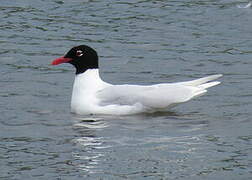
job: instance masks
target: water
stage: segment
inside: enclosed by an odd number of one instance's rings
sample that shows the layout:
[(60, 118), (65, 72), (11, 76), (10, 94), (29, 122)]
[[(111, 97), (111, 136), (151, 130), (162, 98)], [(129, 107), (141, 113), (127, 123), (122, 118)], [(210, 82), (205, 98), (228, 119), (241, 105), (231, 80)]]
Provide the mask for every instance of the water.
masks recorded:
[[(252, 95), (251, 91), (252, 67), (252, 30), (252, 8), (238, 8), (238, 4), (247, 2), (221, 0), (217, 1), (198, 0), (174, 1), (81, 1), (43, 0), (27, 1), (1, 1), (0, 10), (1, 21), (0, 30), (0, 70), (1, 74), (0, 105), (0, 179), (6, 180), (23, 179), (65, 179), (69, 180), (82, 179), (188, 179), (194, 180), (199, 179), (247, 180), (252, 178)], [(73, 68), (68, 65), (53, 67), (48, 64), (55, 58), (61, 56), (72, 47), (81, 44), (87, 44), (96, 49), (100, 56), (101, 74), (104, 80), (116, 84), (124, 83), (139, 84), (147, 84), (182, 81), (217, 73), (223, 73), (222, 84), (209, 90), (208, 94), (183, 105), (177, 107), (166, 113), (145, 114), (133, 116), (78, 116), (70, 113), (69, 105), (74, 74)]]

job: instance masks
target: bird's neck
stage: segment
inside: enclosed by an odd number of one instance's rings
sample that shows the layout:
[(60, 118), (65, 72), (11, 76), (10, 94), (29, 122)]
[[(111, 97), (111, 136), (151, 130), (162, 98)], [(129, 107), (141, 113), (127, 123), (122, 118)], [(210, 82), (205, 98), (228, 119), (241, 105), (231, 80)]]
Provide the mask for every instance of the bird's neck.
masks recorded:
[(93, 83), (101, 80), (99, 73), (99, 69), (89, 69), (84, 72), (76, 75), (75, 77), (75, 81), (77, 80), (79, 82), (87, 84)]
[(74, 89), (74, 90), (78, 89), (79, 90), (86, 90), (91, 91), (97, 89), (95, 90), (101, 89), (99, 88), (105, 84), (105, 83), (100, 77), (99, 73), (99, 69), (89, 69), (84, 72), (85, 73), (78, 74), (75, 76)]

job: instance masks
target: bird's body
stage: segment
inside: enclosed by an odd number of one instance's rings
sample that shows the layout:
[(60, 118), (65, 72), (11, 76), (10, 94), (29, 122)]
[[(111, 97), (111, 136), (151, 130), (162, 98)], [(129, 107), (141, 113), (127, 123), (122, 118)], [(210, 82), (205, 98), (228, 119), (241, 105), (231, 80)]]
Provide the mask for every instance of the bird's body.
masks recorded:
[[(145, 112), (149, 113), (157, 111), (164, 111), (178, 104), (186, 102), (193, 98), (205, 94), (207, 88), (214, 86), (220, 83), (219, 81), (212, 81), (222, 76), (221, 74), (209, 76), (195, 80), (175, 83), (165, 83), (145, 86), (141, 85), (130, 85), (126, 84), (122, 85), (114, 85), (104, 82), (99, 75), (98, 63), (94, 65), (90, 65), (91, 61), (84, 60), (84, 58), (77, 58), (76, 62), (70, 62), (74, 60), (74, 58), (69, 56), (70, 49), (66, 56), (55, 60), (52, 64), (56, 65), (64, 62), (68, 62), (72, 64), (76, 67), (76, 75), (73, 87), (71, 103), (71, 112), (79, 114), (111, 114), (124, 115), (141, 113)], [(74, 51), (84, 52), (84, 54), (80, 56), (85, 56), (85, 52), (88, 52), (87, 46), (79, 46)], [(89, 63), (87, 67), (83, 64)], [(87, 53), (87, 56), (91, 57), (89, 53)], [(98, 56), (92, 60), (98, 59)], [(82, 66), (84, 68), (77, 69)]]
[(164, 111), (176, 105), (187, 101), (193, 98), (204, 94), (207, 90), (203, 87), (209, 85), (211, 86), (219, 84), (219, 82), (212, 82), (207, 84), (203, 84), (208, 80), (211, 80), (220, 77), (220, 75), (216, 75), (207, 77), (205, 81), (197, 83), (193, 83), (194, 81), (183, 82), (177, 83), (168, 83), (145, 86), (123, 84), (125, 85), (115, 85), (109, 84), (100, 79), (98, 69), (90, 69), (83, 73), (78, 75), (76, 75), (73, 87), (71, 104), (71, 108), (72, 112), (79, 114), (119, 114), (117, 115), (133, 114), (145, 112)]

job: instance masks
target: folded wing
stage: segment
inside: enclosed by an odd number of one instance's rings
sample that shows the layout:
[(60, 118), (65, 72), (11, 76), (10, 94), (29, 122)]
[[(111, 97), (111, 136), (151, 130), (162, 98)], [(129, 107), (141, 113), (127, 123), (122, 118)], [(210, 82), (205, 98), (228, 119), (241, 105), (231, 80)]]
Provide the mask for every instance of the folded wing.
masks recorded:
[(195, 97), (202, 95), (207, 92), (207, 88), (214, 86), (221, 82), (216, 81), (212, 81), (222, 76), (220, 75), (213, 75), (207, 77), (185, 82), (175, 83), (167, 83), (148, 86), (128, 85), (116, 85), (108, 87), (98, 92), (97, 96), (100, 101), (100, 105), (104, 106), (113, 104), (122, 105), (129, 105), (140, 104), (146, 108), (155, 109), (161, 109), (171, 107), (180, 103), (185, 102)]

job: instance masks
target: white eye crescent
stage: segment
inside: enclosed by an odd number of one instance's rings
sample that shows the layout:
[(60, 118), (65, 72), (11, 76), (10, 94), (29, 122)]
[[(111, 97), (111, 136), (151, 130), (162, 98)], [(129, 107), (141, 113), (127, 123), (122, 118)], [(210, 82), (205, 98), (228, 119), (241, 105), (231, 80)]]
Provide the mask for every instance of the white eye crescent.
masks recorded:
[(84, 52), (83, 54), (83, 51), (79, 50), (76, 51), (76, 56), (80, 57), (83, 56)]

